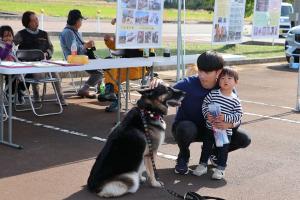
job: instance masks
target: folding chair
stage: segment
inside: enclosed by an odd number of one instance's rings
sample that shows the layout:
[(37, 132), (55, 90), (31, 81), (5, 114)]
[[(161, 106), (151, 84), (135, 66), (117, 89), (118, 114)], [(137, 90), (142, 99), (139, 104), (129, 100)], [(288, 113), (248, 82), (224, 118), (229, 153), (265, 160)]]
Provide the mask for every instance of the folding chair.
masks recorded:
[[(78, 94), (76, 93), (78, 93), (78, 89), (80, 89), (83, 83), (83, 78), (84, 77), (80, 76), (80, 85), (78, 86), (76, 86), (76, 84), (74, 80), (74, 76), (71, 74), (75, 72), (67, 72), (67, 73), (69, 77), (70, 79), (71, 77), (72, 86), (74, 90), (74, 93)], [(67, 59), (64, 54), (62, 46), (61, 45), (62, 55), (64, 60), (68, 60)], [(59, 41), (61, 41), (61, 35), (59, 35)]]
[[(57, 78), (52, 78), (52, 77), (51, 73), (45, 73), (48, 75), (43, 78), (39, 79), (29, 78), (25, 78), (24, 74), (21, 74), (21, 78), (24, 84), (26, 90), (27, 96), (26, 96), (29, 100), (30, 105), (32, 109), (29, 108), (17, 109), (17, 106), (15, 102), (15, 107), (16, 111), (23, 111), (32, 110), (35, 115), (38, 116), (43, 116), (54, 115), (62, 113), (63, 110), (62, 105), (60, 101), (58, 93), (54, 83), (61, 81)], [(39, 61), (44, 60), (44, 54), (41, 50), (35, 49), (31, 50), (18, 50), (16, 53), (16, 57), (17, 57), (19, 61), (27, 62), (28, 61)], [(29, 90), (25, 83), (36, 84), (43, 84), (43, 91), (41, 100), (40, 105), (40, 107), (36, 108), (33, 103), (31, 95)], [(43, 103), (53, 101), (59, 105), (59, 110), (56, 112), (41, 113), (37, 113), (37, 110), (42, 108)], [(47, 83), (51, 83), (56, 98), (54, 99), (45, 99), (47, 84)]]

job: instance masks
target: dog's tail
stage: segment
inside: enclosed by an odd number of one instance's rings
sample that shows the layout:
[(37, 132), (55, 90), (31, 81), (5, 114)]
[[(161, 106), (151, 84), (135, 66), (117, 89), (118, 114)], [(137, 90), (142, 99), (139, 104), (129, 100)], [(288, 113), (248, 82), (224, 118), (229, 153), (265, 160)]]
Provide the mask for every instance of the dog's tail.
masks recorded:
[(137, 172), (132, 172), (124, 174), (123, 174), (104, 184), (101, 190), (98, 194), (101, 197), (116, 197), (121, 196), (127, 193), (134, 193), (138, 190), (139, 186), (139, 176)]

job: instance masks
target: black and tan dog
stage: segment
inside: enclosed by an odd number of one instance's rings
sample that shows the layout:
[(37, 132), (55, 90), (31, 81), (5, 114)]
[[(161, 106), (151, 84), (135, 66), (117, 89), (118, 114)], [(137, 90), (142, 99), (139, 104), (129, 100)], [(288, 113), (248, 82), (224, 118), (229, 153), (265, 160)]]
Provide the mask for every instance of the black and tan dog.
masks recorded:
[(146, 181), (146, 178), (142, 176), (143, 171), (146, 170), (150, 184), (154, 187), (161, 187), (160, 183), (155, 178), (148, 149), (143, 122), (141, 116), (141, 112), (144, 112), (144, 117), (148, 127), (148, 131), (152, 144), (154, 161), (159, 146), (164, 141), (166, 125), (162, 117), (167, 114), (168, 105), (173, 106), (179, 105), (184, 96), (184, 92), (162, 85), (160, 85), (153, 89), (147, 89), (139, 91), (142, 95), (137, 103), (137, 107), (132, 108), (126, 115), (120, 124), (113, 128), (104, 147), (98, 156), (89, 176), (87, 184), (89, 190), (96, 193), (102, 197), (116, 197), (128, 193), (134, 193), (138, 190), (140, 182)]

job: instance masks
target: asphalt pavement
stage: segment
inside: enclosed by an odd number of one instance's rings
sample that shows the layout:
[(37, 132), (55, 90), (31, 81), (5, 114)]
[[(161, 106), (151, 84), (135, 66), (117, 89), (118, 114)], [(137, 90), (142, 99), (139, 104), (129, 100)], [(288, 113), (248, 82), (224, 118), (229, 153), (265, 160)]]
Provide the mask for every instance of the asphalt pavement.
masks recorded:
[[(200, 194), (216, 196), (231, 200), (299, 200), (300, 191), (300, 133), (300, 113), (294, 111), (296, 100), (298, 75), (297, 70), (292, 70), (284, 63), (237, 65), (240, 78), (238, 89), (244, 112), (242, 128), (246, 130), (253, 140), (248, 148), (235, 151), (229, 154), (228, 166), (225, 180), (217, 181), (210, 180), (211, 172), (207, 175), (201, 177), (197, 177), (190, 174), (185, 176), (176, 175), (173, 171), (178, 148), (170, 132), (170, 128), (175, 115), (175, 109), (171, 108), (165, 119), (167, 123), (167, 133), (165, 142), (159, 150), (160, 155), (157, 161), (157, 167), (162, 181), (170, 188), (180, 193), (188, 191), (194, 191)], [(6, 200), (24, 199), (37, 200), (94, 200), (101, 199), (87, 191), (85, 187), (87, 178), (95, 158), (102, 148), (111, 128), (113, 127), (116, 117), (116, 113), (104, 113), (105, 104), (89, 99), (80, 99), (68, 92), (66, 100), (69, 104), (61, 115), (45, 117), (34, 117), (33, 112), (14, 112), (15, 119), (13, 121), (14, 142), (24, 146), (23, 151), (0, 145), (0, 183), (1, 199)], [(162, 200), (175, 199), (160, 189), (152, 188), (147, 184), (143, 184), (136, 194), (129, 194), (117, 199), (123, 200), (152, 199)], [(192, 170), (199, 161), (201, 149), (201, 143), (192, 143), (191, 148), (191, 155), (190, 166)], [(166, 81), (172, 84), (175, 79), (175, 71), (162, 71), (158, 74)], [(70, 84), (69, 79), (63, 79), (64, 92)], [(132, 100), (138, 98), (138, 94), (132, 91)], [(55, 109), (57, 105), (48, 105), (46, 109)]]

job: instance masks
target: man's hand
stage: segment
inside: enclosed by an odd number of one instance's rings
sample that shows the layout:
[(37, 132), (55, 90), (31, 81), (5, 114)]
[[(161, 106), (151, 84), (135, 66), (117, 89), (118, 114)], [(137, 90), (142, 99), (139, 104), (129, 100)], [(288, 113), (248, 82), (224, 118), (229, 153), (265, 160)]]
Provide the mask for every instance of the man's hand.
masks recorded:
[(155, 78), (151, 80), (149, 86), (151, 89), (155, 88), (160, 84), (168, 85), (165, 83), (164, 83), (162, 79)]
[(216, 118), (215, 119), (214, 121), (213, 119), (212, 126), (215, 128), (224, 130), (228, 129), (232, 129), (233, 128), (233, 124), (231, 123), (227, 123)]
[(211, 124), (212, 124), (215, 118), (209, 113), (207, 116), (207, 121)]
[(84, 46), (86, 49), (94, 47), (95, 45), (94, 46), (94, 41), (92, 40), (87, 41), (89, 42), (84, 43)]
[(224, 117), (225, 119), (224, 114), (221, 113), (220, 115), (216, 117), (216, 121), (217, 120), (224, 122)]

